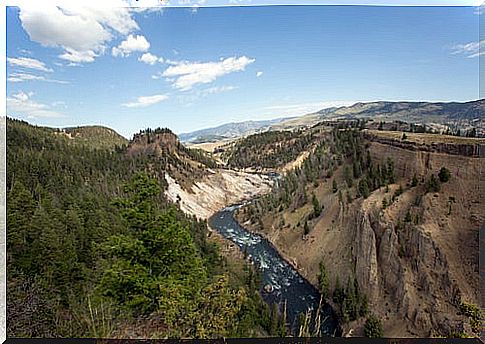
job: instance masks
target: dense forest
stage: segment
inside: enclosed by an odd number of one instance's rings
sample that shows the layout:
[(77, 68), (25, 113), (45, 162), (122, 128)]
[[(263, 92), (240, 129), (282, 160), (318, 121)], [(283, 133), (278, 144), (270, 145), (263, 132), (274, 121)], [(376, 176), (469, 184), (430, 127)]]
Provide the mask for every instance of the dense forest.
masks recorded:
[[(307, 185), (310, 183), (317, 186), (319, 182), (332, 176), (337, 167), (342, 165), (344, 169), (344, 177), (347, 185), (345, 198), (349, 203), (356, 197), (366, 197), (374, 190), (380, 187), (394, 182), (394, 172), (393, 163), (390, 159), (385, 165), (373, 163), (361, 133), (358, 129), (349, 129), (343, 130), (335, 127), (323, 140), (319, 142), (301, 166), (286, 173), (274, 188), (273, 192), (257, 200), (243, 210), (248, 216), (254, 220), (271, 211), (282, 211), (286, 209), (294, 210), (301, 207), (311, 199), (314, 206), (314, 211), (309, 219), (320, 216), (321, 210), (316, 200), (307, 194)], [(344, 201), (342, 190), (338, 190), (334, 185), (335, 192), (339, 192), (339, 198)]]
[(295, 160), (302, 152), (308, 150), (315, 141), (316, 137), (315, 133), (311, 131), (309, 132), (298, 130), (296, 131), (270, 131), (251, 135), (240, 140), (233, 145), (228, 151), (223, 154), (223, 158), (227, 158), (227, 166), (235, 168), (245, 168), (249, 167), (258, 168), (276, 168), (281, 167), (290, 162)]
[[(26, 337), (183, 337), (206, 338), (225, 336), (255, 336), (281, 333), (284, 329), (279, 316), (264, 303), (258, 293), (258, 276), (250, 266), (245, 266), (242, 274), (231, 271), (215, 244), (207, 240), (207, 223), (187, 216), (165, 199), (163, 191), (166, 187), (163, 170), (159, 170), (161, 158), (154, 155), (128, 155), (126, 146), (97, 148), (82, 141), (76, 142), (52, 129), (32, 126), (24, 122), (7, 119), (7, 255), (8, 291), (7, 304), (7, 336)], [(199, 153), (185, 152), (196, 157)]]

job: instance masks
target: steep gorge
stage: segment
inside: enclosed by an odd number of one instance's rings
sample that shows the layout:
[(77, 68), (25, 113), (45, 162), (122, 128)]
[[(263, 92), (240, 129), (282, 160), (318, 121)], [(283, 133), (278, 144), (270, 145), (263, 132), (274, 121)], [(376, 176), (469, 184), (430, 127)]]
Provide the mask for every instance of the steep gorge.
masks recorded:
[[(478, 153), (473, 157), (457, 154), (455, 150), (450, 154), (421, 149), (413, 149), (388, 141), (372, 141), (367, 143), (372, 161), (384, 163), (390, 157), (394, 163), (396, 181), (387, 188), (382, 187), (374, 191), (366, 199), (358, 198), (347, 204), (338, 200), (336, 193), (332, 191), (332, 181), (336, 181), (339, 189), (345, 190), (342, 167), (338, 168), (331, 178), (319, 183), (318, 187), (307, 186), (307, 193), (311, 189), (323, 207), (323, 215), (312, 221), (312, 229), (308, 235), (302, 234), (300, 224), (311, 211), (311, 203), (291, 211), (263, 216), (259, 225), (249, 222), (242, 213), (240, 219), (247, 226), (264, 234), (287, 257), (293, 261), (303, 275), (317, 286), (318, 265), (322, 260), (329, 271), (331, 290), (337, 277), (342, 281), (355, 277), (368, 298), (370, 310), (383, 320), (385, 336), (404, 337), (447, 335), (453, 332), (471, 333), (467, 319), (458, 313), (461, 302), (479, 304), (478, 245), (478, 228), (485, 218), (480, 206), (483, 202), (484, 179), (483, 172), (484, 161)], [(437, 174), (442, 166), (451, 171), (451, 179), (446, 183), (442, 183), (440, 192), (426, 192), (426, 182), (432, 174)], [(355, 336), (362, 335), (363, 319), (345, 324), (345, 330)], [(391, 204), (390, 198), (401, 187), (403, 191)], [(411, 180), (415, 174), (418, 181), (416, 186), (411, 185)]]

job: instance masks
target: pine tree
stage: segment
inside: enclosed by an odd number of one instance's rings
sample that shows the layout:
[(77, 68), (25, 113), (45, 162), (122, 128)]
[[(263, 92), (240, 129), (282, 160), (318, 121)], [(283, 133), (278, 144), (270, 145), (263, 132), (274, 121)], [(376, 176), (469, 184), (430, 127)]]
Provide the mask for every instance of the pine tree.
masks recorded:
[(380, 320), (376, 317), (374, 315), (370, 315), (372, 316), (368, 317), (365, 323), (364, 328), (364, 335), (369, 338), (379, 338), (383, 337), (383, 333), (382, 324)]
[(450, 172), (446, 167), (442, 167), (439, 172), (438, 175), (440, 182), (444, 183), (449, 181), (450, 177), (451, 177), (451, 173)]
[(418, 180), (416, 174), (416, 172), (413, 176), (411, 184), (412, 187), (414, 187), (418, 185)]
[(310, 229), (307, 221), (305, 221), (304, 226), (304, 235), (308, 235), (310, 233)]
[(323, 261), (321, 261), (319, 267), (319, 273), (318, 278), (320, 290), (321, 293), (323, 298), (327, 298), (329, 295), (329, 281), (328, 274), (324, 265)]
[(312, 199), (313, 211), (314, 217), (316, 217), (320, 216), (322, 209), (322, 208), (315, 194), (312, 195)]

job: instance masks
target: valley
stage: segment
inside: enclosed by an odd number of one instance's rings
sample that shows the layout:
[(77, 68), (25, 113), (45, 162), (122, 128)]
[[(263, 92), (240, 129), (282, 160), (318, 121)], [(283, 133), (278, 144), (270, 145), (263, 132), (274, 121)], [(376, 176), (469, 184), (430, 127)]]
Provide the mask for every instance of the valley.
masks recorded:
[[(485, 138), (447, 135), (425, 128), (426, 133), (414, 130), (414, 124), (401, 123), (402, 111), (411, 108), (415, 116), (430, 110), (430, 104), (402, 105), (377, 104), (327, 110), (326, 119), (313, 115), (265, 123), (260, 131), (254, 123), (211, 132), (183, 136), (192, 140), (184, 144), (169, 128), (144, 129), (128, 141), (103, 126), (58, 130), (7, 119), (8, 164), (7, 177), (9, 224), (10, 313), (16, 321), (9, 326), (10, 335), (62, 335), (81, 333), (90, 327), (91, 335), (138, 338), (150, 335), (207, 338), (226, 336), (334, 335), (367, 336), (372, 320), (386, 337), (477, 336), (480, 322), (464, 311), (479, 304), (478, 231), (485, 218), (483, 211)], [(27, 301), (38, 302), (33, 307), (49, 307), (49, 317), (64, 319), (61, 328), (45, 328), (36, 312), (27, 314), (17, 306)], [(86, 300), (93, 299), (98, 310), (110, 307), (109, 328), (88, 318)], [(38, 265), (38, 259), (48, 253), (54, 262), (70, 257), (70, 266)], [(366, 115), (373, 109), (390, 112), (378, 121), (362, 116), (330, 117), (357, 113)], [(174, 284), (166, 284), (152, 274), (152, 267), (163, 262), (173, 269), (158, 272)], [(131, 280), (120, 280), (112, 273), (127, 266)], [(204, 295), (220, 289), (211, 305)], [(156, 257), (173, 244), (172, 256)], [(62, 282), (49, 291), (46, 287), (55, 278)], [(464, 105), (460, 117), (474, 112)], [(226, 307), (226, 314), (214, 315), (219, 307)], [(54, 245), (46, 238), (63, 238)], [(179, 323), (180, 308), (187, 318)], [(205, 307), (205, 318), (195, 317)], [(71, 295), (74, 287), (79, 289), (77, 298)], [(155, 250), (151, 259), (145, 249)], [(130, 257), (140, 257), (134, 266)], [(181, 298), (169, 296), (180, 292)]]

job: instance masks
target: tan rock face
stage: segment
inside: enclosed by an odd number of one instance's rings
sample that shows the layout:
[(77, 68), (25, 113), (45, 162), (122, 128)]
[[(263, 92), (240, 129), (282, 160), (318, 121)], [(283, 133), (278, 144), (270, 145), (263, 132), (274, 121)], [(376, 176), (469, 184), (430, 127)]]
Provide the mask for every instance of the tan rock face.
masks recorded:
[(485, 139), (460, 139), (463, 141), (470, 141), (461, 143), (440, 142), (427, 142), (423, 141), (419, 142), (414, 141), (402, 140), (390, 137), (377, 136), (369, 132), (365, 132), (364, 137), (369, 141), (405, 149), (409, 151), (419, 151), (437, 153), (443, 153), (453, 155), (457, 155), (465, 157), (485, 157)]
[(270, 191), (272, 185), (272, 181), (268, 176), (225, 170), (209, 170), (210, 174), (204, 177), (202, 180), (195, 182), (190, 190), (185, 190), (167, 173), (165, 175), (168, 185), (166, 192), (167, 197), (174, 202), (179, 202), (181, 210), (188, 214), (194, 215), (200, 219), (206, 219), (216, 212), (229, 205), (247, 200)]
[[(409, 150), (394, 146), (373, 142), (370, 148), (373, 159), (383, 160), (390, 156), (394, 161), (396, 173), (400, 178), (399, 182), (404, 186), (414, 174), (426, 180), (432, 172), (436, 175), (442, 166), (451, 170), (452, 178), (448, 183), (443, 184), (439, 193), (429, 193), (424, 196), (420, 208), (422, 220), (418, 225), (406, 225), (399, 228), (396, 224), (410, 208), (423, 186), (409, 189), (387, 210), (378, 209), (382, 199), (377, 191), (362, 203), (354, 229), (349, 220), (345, 226), (351, 233), (355, 246), (352, 253), (355, 264), (356, 277), (370, 299), (371, 306), (379, 316), (383, 317), (385, 326), (395, 332), (387, 335), (411, 335), (428, 336), (434, 333), (447, 333), (461, 327), (464, 319), (457, 315), (460, 300), (479, 304), (478, 247), (478, 224), (484, 221), (484, 215), (480, 208), (483, 203), (483, 175), (484, 159), (465, 157), (457, 155)], [(395, 323), (402, 321), (402, 331), (396, 329)], [(450, 202), (452, 196), (457, 202)], [(449, 203), (452, 209), (448, 215)]]
[[(355, 276), (369, 300), (371, 310), (382, 319), (386, 336), (401, 337), (428, 336), (447, 333), (463, 328), (465, 319), (457, 314), (460, 300), (479, 304), (478, 245), (478, 225), (484, 222), (485, 215), (482, 210), (485, 188), (483, 175), (485, 159), (480, 158), (418, 150), (410, 150), (377, 142), (370, 142), (370, 153), (374, 162), (383, 162), (392, 157), (398, 182), (390, 186), (387, 194), (384, 187), (375, 191), (366, 200), (356, 199), (349, 205), (342, 206), (332, 191), (332, 178), (318, 187), (317, 193), (324, 208), (324, 215), (316, 222), (307, 239), (302, 239), (302, 229), (295, 224), (312, 210), (309, 204), (293, 212), (285, 213), (285, 225), (281, 226), (272, 213), (263, 218), (264, 226), (261, 230), (286, 257), (293, 258), (301, 273), (316, 286), (319, 262), (323, 261), (329, 274), (331, 290), (338, 275), (340, 282), (346, 283), (348, 276)], [(442, 184), (440, 193), (429, 193), (423, 196), (425, 188), (424, 182), (433, 174), (437, 175), (441, 167), (445, 167), (451, 171), (451, 180)], [(382, 209), (382, 199), (389, 200), (400, 184), (405, 191), (387, 209)], [(419, 217), (419, 221), (405, 223), (404, 219), (408, 211)], [(334, 173), (340, 188), (343, 178), (341, 168)], [(408, 185), (415, 173), (420, 183), (415, 188)], [(360, 334), (359, 322), (348, 325)]]
[(155, 133), (151, 132), (151, 133), (136, 134), (133, 139), (128, 150), (128, 154), (133, 155), (142, 154), (140, 153), (149, 154), (147, 153), (159, 155), (170, 152), (171, 153), (176, 152), (180, 144), (178, 139), (176, 135), (171, 132), (165, 132)]

